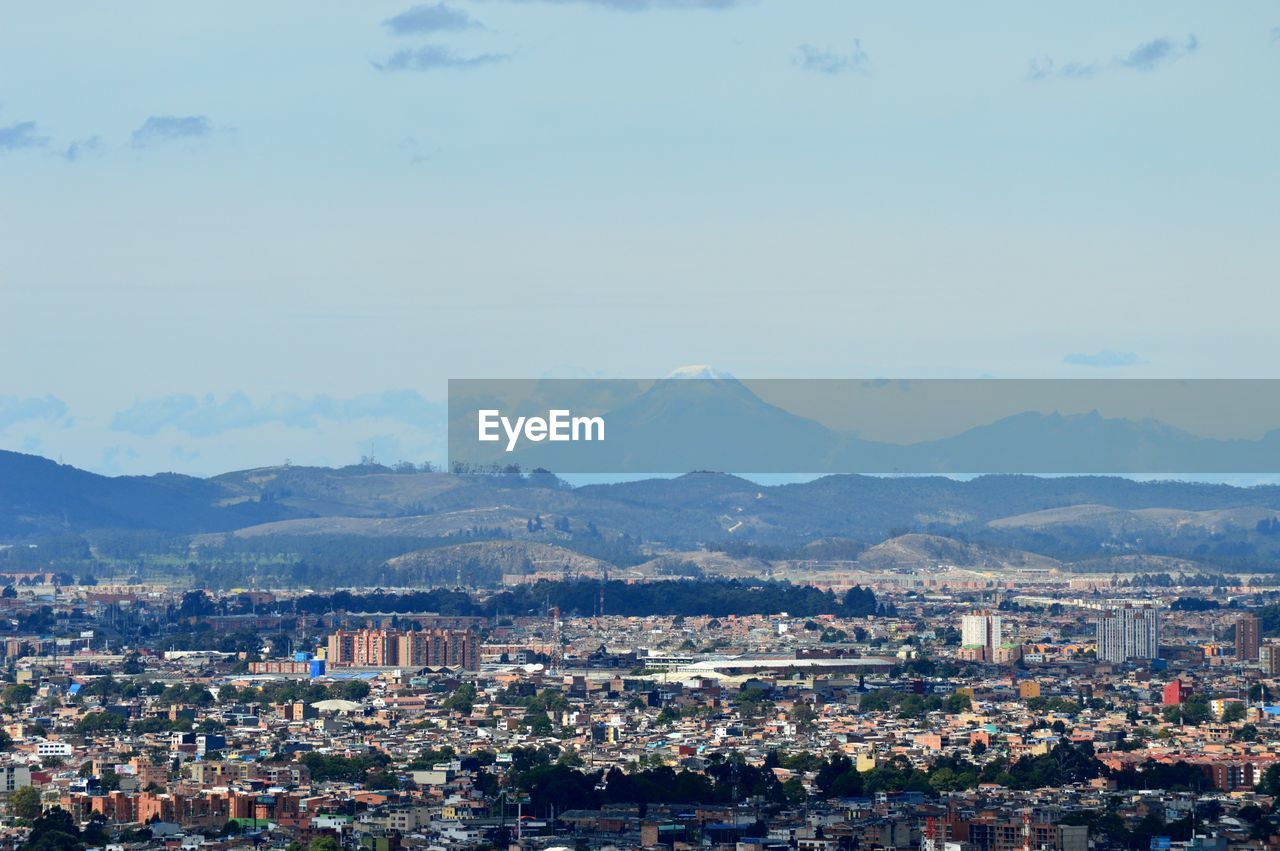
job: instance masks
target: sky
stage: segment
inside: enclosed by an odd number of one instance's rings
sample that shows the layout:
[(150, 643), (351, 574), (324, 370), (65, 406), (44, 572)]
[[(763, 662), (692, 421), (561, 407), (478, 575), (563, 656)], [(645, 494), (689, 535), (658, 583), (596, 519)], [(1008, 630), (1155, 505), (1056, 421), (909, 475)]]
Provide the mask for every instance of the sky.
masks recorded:
[(449, 2), (131, 2), (96, 4), (11, 0), (0, 9), (0, 443), (112, 475), (172, 470), (203, 475), (266, 464), (444, 459), (444, 384), (449, 377), (660, 376), (684, 364), (710, 364), (742, 377), (1274, 377), (1280, 220), (1280, 10), (1272, 3), (866, 3), (847, 0), (453, 0)]

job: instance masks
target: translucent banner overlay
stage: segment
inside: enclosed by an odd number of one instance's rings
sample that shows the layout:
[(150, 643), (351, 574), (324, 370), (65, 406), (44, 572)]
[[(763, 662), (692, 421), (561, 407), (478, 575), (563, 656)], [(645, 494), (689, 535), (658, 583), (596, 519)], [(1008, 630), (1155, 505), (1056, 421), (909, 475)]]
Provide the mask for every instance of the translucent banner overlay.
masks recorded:
[(675, 474), (701, 470), (743, 473), (807, 473), (1280, 474), (1280, 380), (1022, 380), (744, 379), (712, 377), (652, 379), (459, 379), (449, 381), (449, 455), (454, 469), (482, 472), (513, 465), (565, 474)]

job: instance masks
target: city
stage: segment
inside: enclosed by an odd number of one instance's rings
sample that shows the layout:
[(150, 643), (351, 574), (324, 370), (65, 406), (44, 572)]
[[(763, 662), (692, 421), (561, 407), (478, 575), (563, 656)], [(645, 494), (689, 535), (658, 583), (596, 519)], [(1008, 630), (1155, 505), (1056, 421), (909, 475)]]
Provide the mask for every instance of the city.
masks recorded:
[(1280, 202), (1280, 8), (1274, 0), (1031, 3), (852, 0), (0, 0), (0, 851), (1280, 851)]
[[(832, 613), (620, 616), (563, 614), (494, 618), (415, 611), (327, 611), (311, 616), (315, 601), (290, 592), (181, 593), (159, 586), (58, 584), (52, 575), (9, 576), (2, 609), (17, 624), (44, 617), (75, 638), (15, 634), (5, 642), (5, 776), (11, 843), (52, 811), (66, 813), (85, 835), (128, 847), (319, 844), (381, 848), (555, 847), (920, 848), (930, 851), (1082, 851), (1089, 848), (1259, 848), (1280, 840), (1271, 805), (1280, 788), (1280, 647), (1263, 626), (1280, 617), (1279, 592), (1227, 587), (1121, 588), (1112, 577), (1045, 582), (1029, 596), (1007, 582), (963, 582), (967, 572), (943, 567), (847, 589)], [(142, 636), (145, 624), (166, 624), (135, 644), (108, 636)]]

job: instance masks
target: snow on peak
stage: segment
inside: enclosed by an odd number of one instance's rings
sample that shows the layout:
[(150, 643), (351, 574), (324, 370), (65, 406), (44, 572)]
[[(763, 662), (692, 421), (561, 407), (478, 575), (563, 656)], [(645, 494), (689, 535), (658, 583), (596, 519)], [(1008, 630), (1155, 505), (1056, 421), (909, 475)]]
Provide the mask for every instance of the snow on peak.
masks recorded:
[(733, 379), (733, 375), (706, 365), (690, 365), (677, 368), (667, 375), (666, 379), (716, 379), (720, 380)]

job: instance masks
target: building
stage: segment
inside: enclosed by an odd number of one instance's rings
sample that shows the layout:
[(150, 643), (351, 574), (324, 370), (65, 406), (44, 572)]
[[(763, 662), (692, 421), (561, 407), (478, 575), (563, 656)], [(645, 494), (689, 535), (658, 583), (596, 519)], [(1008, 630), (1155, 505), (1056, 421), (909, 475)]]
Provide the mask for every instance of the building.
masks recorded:
[(52, 757), (71, 757), (74, 753), (74, 748), (70, 743), (62, 741), (41, 740), (36, 743), (35, 753), (41, 760)]
[(1265, 674), (1271, 676), (1280, 676), (1280, 645), (1274, 644), (1265, 644), (1260, 646), (1259, 651), (1259, 664)]
[(1261, 772), (1256, 771), (1255, 767), (1251, 762), (1243, 761), (1236, 761), (1216, 760), (1206, 765), (1201, 765), (1207, 772), (1214, 787), (1219, 790), (1228, 792), (1240, 790), (1252, 791)]
[(948, 851), (952, 848), (968, 848), (977, 851), (1025, 851), (1028, 847), (1045, 851), (1088, 851), (1088, 827), (1058, 824), (1052, 813), (1032, 811), (1023, 818), (1004, 818), (988, 815), (966, 818), (954, 813), (944, 816), (932, 816), (925, 819), (920, 844), (922, 851)]
[(1159, 611), (1154, 608), (1125, 607), (1104, 611), (1097, 622), (1097, 659), (1102, 662), (1121, 663), (1131, 659), (1154, 659), (1159, 657)]
[(249, 777), (250, 763), (220, 761), (191, 761), (184, 767), (184, 771), (190, 782), (196, 786), (203, 788), (228, 786), (231, 782)]
[(1175, 679), (1163, 687), (1163, 704), (1167, 706), (1179, 705), (1185, 702), (1190, 695), (1191, 689), (1179, 679)]
[(1235, 637), (1236, 655), (1239, 660), (1246, 661), (1255, 661), (1259, 659), (1261, 627), (1260, 619), (1252, 614), (1245, 614), (1236, 621), (1235, 628)]
[(468, 670), (477, 670), (479, 666), (479, 642), (475, 633), (465, 630), (425, 630), (405, 632), (398, 639), (398, 652), (400, 664), (410, 667), (462, 667)]
[(969, 649), (974, 657), (979, 657), (978, 649), (981, 649), (980, 658), (986, 661), (995, 661), (996, 651), (1002, 644), (1002, 625), (1000, 616), (985, 612), (963, 616), (961, 621), (962, 647)]
[(139, 789), (146, 789), (153, 785), (162, 789), (168, 782), (168, 767), (164, 764), (155, 763), (140, 757), (135, 757), (130, 760), (129, 765), (137, 781)]
[(336, 630), (327, 640), (326, 663), (332, 667), (459, 667), (469, 670), (479, 670), (479, 639), (474, 631), (437, 629), (413, 631), (379, 628), (380, 629)]
[(0, 795), (6, 795), (24, 787), (33, 785), (29, 766), (15, 763), (10, 763), (0, 766)]
[(310, 675), (312, 661), (279, 660), (270, 660), (249, 663), (249, 669), (251, 674), (275, 674)]
[(213, 752), (220, 751), (226, 748), (227, 744), (227, 740), (224, 735), (216, 734), (204, 734), (196, 736), (196, 753), (203, 757)]

